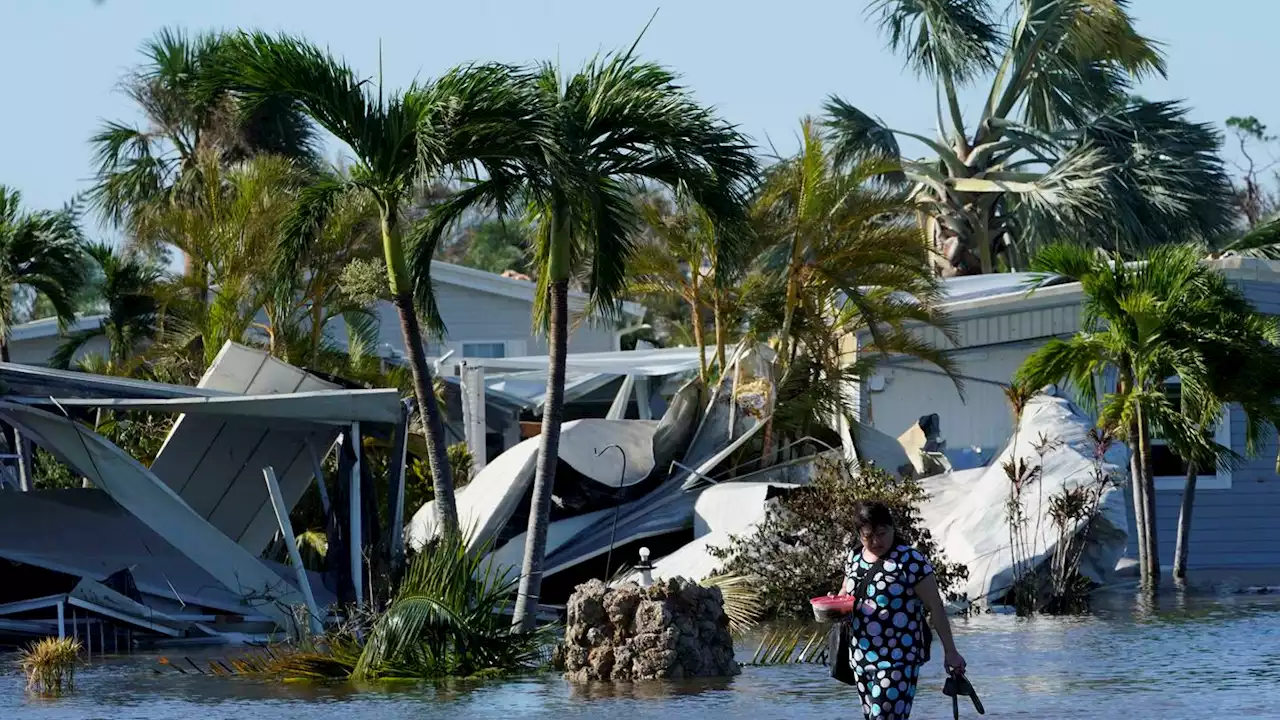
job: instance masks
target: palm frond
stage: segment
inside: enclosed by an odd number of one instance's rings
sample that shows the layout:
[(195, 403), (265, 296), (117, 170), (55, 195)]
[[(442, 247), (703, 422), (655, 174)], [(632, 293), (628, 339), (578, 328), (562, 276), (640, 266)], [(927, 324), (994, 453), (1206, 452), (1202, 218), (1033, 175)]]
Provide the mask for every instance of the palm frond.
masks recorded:
[(994, 57), (1005, 41), (994, 21), (990, 4), (985, 0), (878, 0), (871, 6), (881, 12), (881, 30), (887, 34), (892, 48), (903, 53), (915, 71), (935, 79), (948, 78), (957, 83), (963, 83), (978, 73), (995, 68)]

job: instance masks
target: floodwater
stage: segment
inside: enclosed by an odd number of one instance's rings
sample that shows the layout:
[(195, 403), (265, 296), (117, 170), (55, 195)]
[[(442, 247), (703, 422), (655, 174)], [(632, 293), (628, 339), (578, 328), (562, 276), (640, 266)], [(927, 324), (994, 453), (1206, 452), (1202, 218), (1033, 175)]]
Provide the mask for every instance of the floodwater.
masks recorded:
[[(1117, 600), (1088, 617), (1021, 619), (993, 614), (955, 621), (959, 645), (990, 718), (1264, 718), (1280, 718), (1280, 597), (1232, 597), (1205, 599), (1161, 598), (1156, 609), (1140, 608), (1128, 600)], [(596, 718), (604, 720), (747, 718), (813, 718), (858, 717), (855, 691), (830, 679), (823, 666), (747, 667), (741, 676), (725, 681), (576, 687), (553, 675), (504, 681), (374, 690), (273, 683), (162, 672), (153, 655), (94, 663), (77, 674), (77, 691), (54, 701), (29, 697), (12, 663), (0, 675), (0, 718), (63, 720), (242, 720), (440, 718)], [(914, 718), (951, 718), (950, 700), (941, 694), (941, 651), (924, 670)], [(961, 717), (978, 718), (971, 705), (961, 706)], [(746, 641), (740, 651), (750, 656)]]

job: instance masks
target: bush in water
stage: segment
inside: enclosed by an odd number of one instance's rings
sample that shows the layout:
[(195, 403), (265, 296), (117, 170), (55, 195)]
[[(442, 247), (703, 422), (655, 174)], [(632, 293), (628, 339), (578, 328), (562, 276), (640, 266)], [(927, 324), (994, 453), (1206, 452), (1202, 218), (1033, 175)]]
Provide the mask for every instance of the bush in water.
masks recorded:
[(855, 473), (842, 461), (819, 460), (812, 484), (791, 491), (772, 507), (752, 534), (734, 537), (727, 547), (712, 549), (712, 554), (723, 562), (723, 572), (760, 577), (760, 589), (765, 610), (773, 616), (812, 617), (809, 598), (838, 589), (844, 577), (844, 558), (857, 536), (854, 524), (854, 508), (860, 500), (880, 500), (891, 506), (900, 542), (918, 547), (935, 565), (940, 589), (951, 600), (961, 599), (952, 591), (969, 578), (965, 565), (946, 562), (944, 556), (919, 516), (919, 506), (926, 494), (916, 480), (900, 478), (873, 466)]

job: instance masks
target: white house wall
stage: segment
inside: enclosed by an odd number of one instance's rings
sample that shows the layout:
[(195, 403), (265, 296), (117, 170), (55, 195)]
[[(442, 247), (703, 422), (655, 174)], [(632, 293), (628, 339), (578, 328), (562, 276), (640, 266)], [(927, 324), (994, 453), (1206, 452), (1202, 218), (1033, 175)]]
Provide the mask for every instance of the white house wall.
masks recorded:
[(959, 374), (964, 377), (963, 397), (953, 381), (934, 365), (921, 361), (893, 361), (882, 364), (876, 373), (881, 379), (862, 387), (865, 413), (862, 421), (896, 438), (924, 415), (935, 413), (939, 415), (941, 433), (949, 448), (976, 447), (996, 449), (1007, 441), (1012, 431), (1012, 416), (1003, 388), (1036, 345), (1027, 342), (1010, 345), (969, 349), (955, 352), (952, 357), (956, 360)]
[[(461, 343), (466, 342), (505, 342), (507, 356), (517, 356), (547, 354), (546, 338), (534, 336), (531, 303), (518, 299), (441, 283), (436, 288), (437, 303), (448, 334), (443, 342), (429, 338), (427, 345), (427, 357), (440, 357), (451, 348), (456, 348), (455, 357), (461, 358)], [(616, 349), (614, 332), (607, 328), (584, 324), (574, 328), (569, 339), (569, 352), (574, 353), (611, 351)], [(401, 353), (404, 347), (398, 313), (394, 305), (382, 301), (377, 307), (379, 322), (379, 346), (386, 345)], [(336, 342), (345, 342), (345, 328), (340, 320), (331, 324), (328, 331)]]
[[(10, 354), (11, 362), (30, 365), (48, 366), (51, 357), (63, 340), (56, 335), (52, 336), (21, 339), (14, 339), (10, 344)], [(109, 348), (107, 340), (103, 337), (97, 337), (87, 342), (78, 352), (72, 360), (78, 360), (89, 354), (97, 354), (105, 356)]]
[[(951, 381), (927, 363), (895, 359), (881, 364), (879, 378), (865, 380), (855, 393), (863, 421), (895, 437), (922, 415), (938, 412), (942, 436), (951, 450), (969, 446), (1000, 447), (1012, 432), (1012, 414), (999, 383), (1009, 383), (1024, 358), (1052, 336), (1068, 336), (1079, 329), (1079, 297), (1075, 288), (1067, 286), (1040, 291), (1028, 298), (999, 298), (953, 304), (949, 309), (956, 326), (955, 344), (931, 328), (914, 331), (940, 348), (951, 348), (962, 375), (968, 376), (963, 401)], [(1228, 474), (1229, 482), (1207, 483), (1197, 491), (1195, 511), (1192, 517), (1189, 567), (1196, 569), (1280, 568), (1280, 482), (1276, 469), (1279, 447), (1275, 433), (1266, 433), (1258, 453)], [(1218, 263), (1258, 310), (1280, 316), (1280, 273), (1272, 270), (1280, 264), (1248, 259), (1234, 259)], [(1156, 519), (1161, 565), (1171, 566), (1181, 497), (1181, 482), (1157, 482)], [(1245, 414), (1235, 408), (1229, 413), (1231, 448), (1245, 454)], [(1126, 555), (1136, 557), (1136, 543), (1131, 533)], [(1130, 530), (1134, 526), (1130, 504)]]

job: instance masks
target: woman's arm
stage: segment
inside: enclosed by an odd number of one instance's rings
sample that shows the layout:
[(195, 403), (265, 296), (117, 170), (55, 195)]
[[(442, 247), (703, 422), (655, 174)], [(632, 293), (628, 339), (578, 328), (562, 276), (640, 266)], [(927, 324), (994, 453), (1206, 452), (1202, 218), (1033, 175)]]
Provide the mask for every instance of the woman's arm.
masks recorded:
[(929, 575), (917, 583), (914, 588), (917, 595), (923, 602), (928, 611), (931, 624), (943, 646), (945, 652), (944, 663), (950, 669), (962, 675), (965, 668), (965, 661), (956, 648), (949, 620), (940, 594), (935, 575)]

